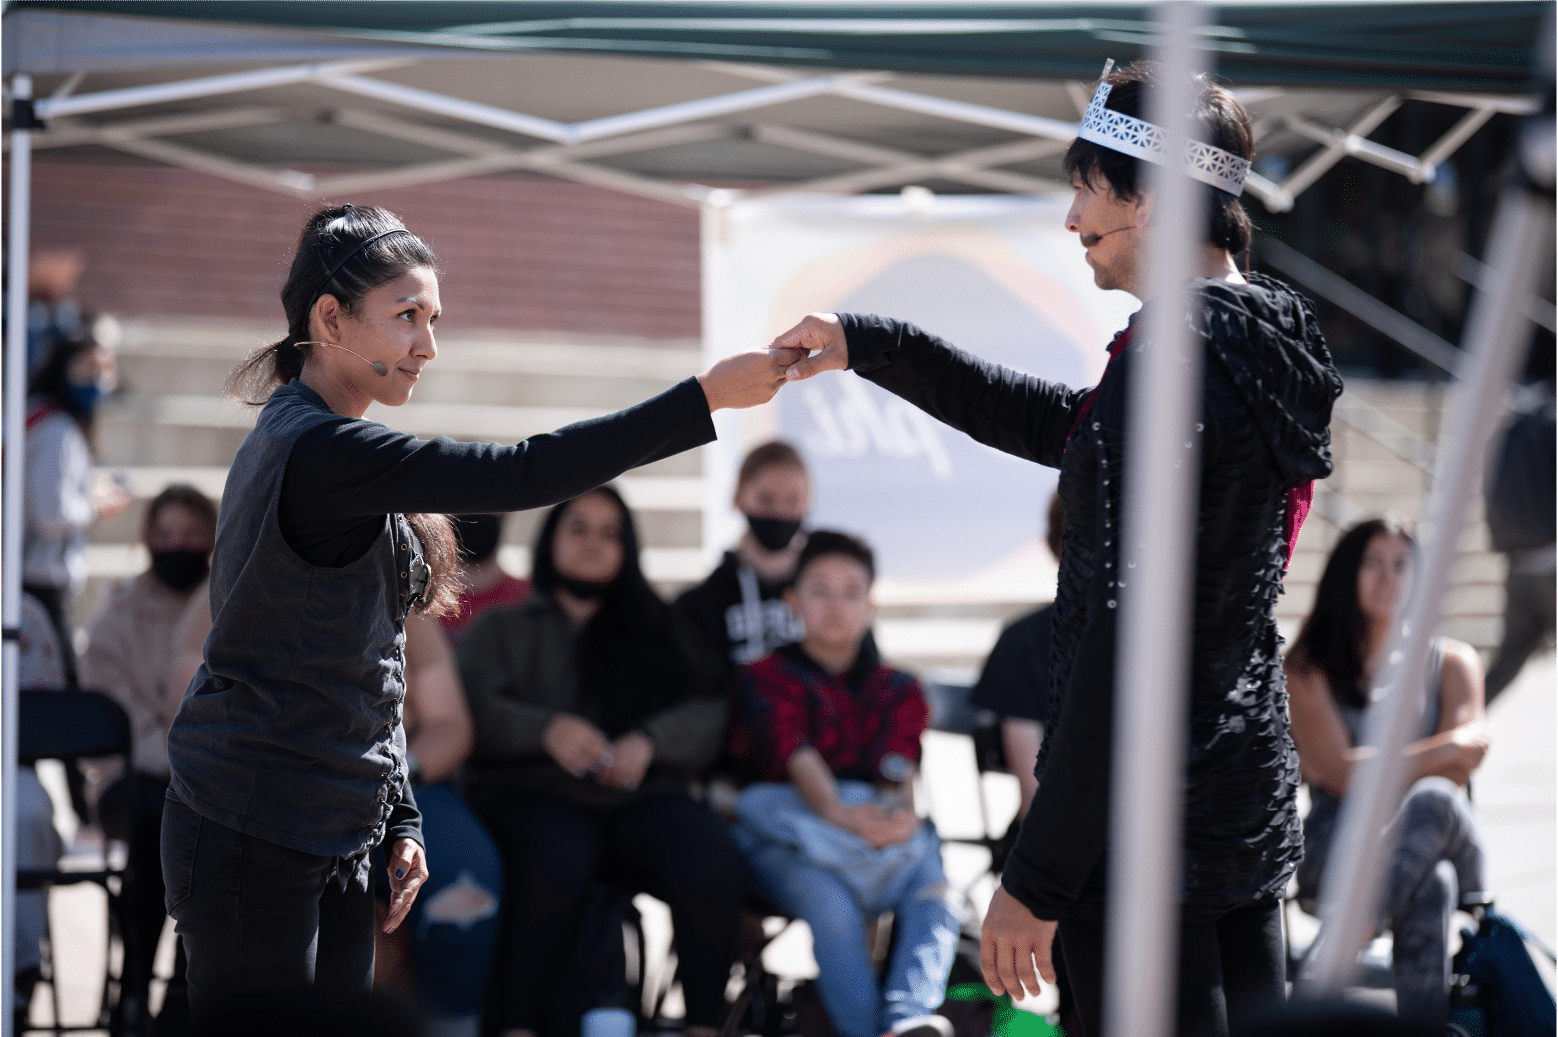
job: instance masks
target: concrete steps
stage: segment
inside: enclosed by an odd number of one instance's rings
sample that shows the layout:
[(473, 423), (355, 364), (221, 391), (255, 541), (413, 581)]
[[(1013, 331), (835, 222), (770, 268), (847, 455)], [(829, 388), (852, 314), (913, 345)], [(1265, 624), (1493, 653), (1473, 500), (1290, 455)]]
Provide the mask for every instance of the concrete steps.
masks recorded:
[[(1438, 384), (1390, 382), (1351, 379), (1333, 417), (1332, 433), (1335, 474), (1316, 488), (1340, 497), (1354, 516), (1341, 524), (1317, 507), (1307, 521), (1287, 578), (1278, 616), (1284, 635), (1291, 641), (1311, 607), (1325, 560), (1346, 527), (1361, 518), (1393, 514), (1413, 523), (1420, 521), (1430, 485), (1433, 451), (1445, 402), (1445, 388)], [(1504, 557), (1489, 550), (1480, 494), (1472, 505), (1444, 607), (1443, 634), (1465, 640), (1488, 654), (1496, 647), (1502, 632)]]

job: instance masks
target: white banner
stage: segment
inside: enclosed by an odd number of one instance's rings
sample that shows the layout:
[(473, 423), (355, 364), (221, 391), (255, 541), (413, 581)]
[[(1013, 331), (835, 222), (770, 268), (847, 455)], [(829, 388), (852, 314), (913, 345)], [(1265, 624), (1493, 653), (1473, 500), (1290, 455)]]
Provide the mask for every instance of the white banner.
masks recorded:
[[(898, 196), (778, 197), (705, 210), (703, 228), (704, 342), (709, 359), (765, 344), (810, 311), (870, 312), (908, 320), (985, 359), (1073, 386), (1093, 385), (1105, 365), (1107, 343), (1138, 304), (1126, 293), (1098, 291), (1075, 235), (1063, 230), (1070, 195), (1041, 198), (941, 196), (913, 208)], [(855, 375), (835, 373), (783, 389), (773, 403), (752, 411), (719, 414), (721, 441), (708, 451), (704, 547), (712, 557), (737, 539), (744, 526), (731, 504), (735, 473), (745, 449), (768, 438), (781, 437), (801, 449), (813, 476), (813, 524), (863, 535), (877, 551), (886, 598), (1040, 600), (1052, 593), (1052, 563), (1042, 545), (1045, 512), (1056, 472), (984, 447)]]

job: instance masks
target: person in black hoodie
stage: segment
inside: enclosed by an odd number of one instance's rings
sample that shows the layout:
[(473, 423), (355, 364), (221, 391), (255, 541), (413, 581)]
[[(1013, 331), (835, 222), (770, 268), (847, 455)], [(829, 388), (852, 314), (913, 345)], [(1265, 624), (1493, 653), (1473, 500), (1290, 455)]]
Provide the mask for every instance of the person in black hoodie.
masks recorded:
[[(1239, 272), (1233, 258), (1249, 246), (1250, 224), (1236, 197), (1254, 145), (1247, 113), (1232, 95), (1201, 77), (1194, 116), (1200, 138), (1220, 155), (1214, 170), (1186, 170), (1211, 184), (1202, 268), (1181, 294), (1147, 303), (1181, 307), (1206, 348), (1201, 416), (1185, 438), (1199, 437), (1201, 463), (1185, 804), (1177, 1013), (1181, 1033), (1221, 1035), (1285, 992), (1280, 896), (1303, 851), (1296, 797), (1300, 777), (1288, 721), (1274, 604), (1315, 480), (1331, 472), (1328, 423), (1341, 384), (1309, 303), (1278, 280)], [(1143, 342), (1139, 312), (1110, 345), (1111, 361), (1094, 389), (1072, 389), (982, 361), (907, 323), (865, 314), (813, 314), (775, 340), (774, 346), (815, 352), (790, 369), (790, 380), (848, 368), (987, 445), (1060, 469), (1059, 489), (1066, 516), (1051, 652), (1051, 731), (1038, 761), (1039, 787), (984, 921), (981, 958), (990, 987), (1016, 995), (1039, 989), (1035, 969), (1052, 982), (1051, 949), (1057, 928), (1085, 1033), (1098, 1034), (1102, 999), (1117, 608), (1122, 578), (1119, 545), (1128, 385)], [(1080, 237), (1098, 286), (1143, 297), (1142, 279), (1154, 198), (1138, 182), (1138, 149), (1109, 131), (1140, 116), (1158, 70), (1139, 63), (1105, 77), (1064, 163), (1077, 194), (1065, 225)]]
[(804, 635), (800, 624), (783, 600), (782, 592), (790, 584), (805, 537), (800, 530), (810, 506), (809, 476), (799, 452), (790, 444), (775, 440), (749, 450), (738, 472), (734, 505), (747, 518), (748, 528), (734, 549), (726, 552), (717, 568), (703, 582), (683, 592), (674, 606), (686, 615), (705, 642), (704, 646), (724, 675), (733, 675), (735, 666), (757, 662), (781, 646), (798, 642)]

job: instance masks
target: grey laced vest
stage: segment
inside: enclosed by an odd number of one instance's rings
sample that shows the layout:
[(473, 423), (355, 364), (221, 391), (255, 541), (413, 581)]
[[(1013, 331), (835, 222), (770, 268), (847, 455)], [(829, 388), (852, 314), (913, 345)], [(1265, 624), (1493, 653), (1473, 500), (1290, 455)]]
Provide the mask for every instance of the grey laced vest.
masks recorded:
[(310, 565), (284, 541), (277, 517), (282, 481), (291, 450), (303, 433), (338, 418), (316, 393), (296, 382), (276, 390), (236, 455), (224, 490), (210, 585), (213, 625), (204, 647), (205, 662), (190, 684), (170, 732), (171, 793), (200, 815), (228, 827), (296, 850), (321, 856), (358, 857), (381, 841), (408, 777), (403, 726), (405, 617), (414, 600), (413, 582), (422, 566), (420, 547), (403, 515), (386, 515), (383, 530), (366, 554), (340, 569)]

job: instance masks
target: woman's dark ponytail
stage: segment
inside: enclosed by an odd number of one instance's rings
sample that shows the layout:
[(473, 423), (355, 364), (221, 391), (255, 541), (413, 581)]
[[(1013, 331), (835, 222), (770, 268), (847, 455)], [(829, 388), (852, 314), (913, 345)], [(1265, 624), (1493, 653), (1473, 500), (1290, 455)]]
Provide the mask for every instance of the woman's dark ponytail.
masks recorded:
[(464, 586), (461, 576), (458, 543), (451, 518), (441, 514), (408, 514), (406, 518), (422, 547), (423, 558), (430, 571), (430, 580), (417, 606), (418, 611), (435, 617), (453, 615), (459, 611), (460, 599)]
[(311, 340), (310, 320), (315, 302), (326, 293), (335, 297), (345, 312), (351, 313), (368, 292), (420, 266), (436, 268), (438, 260), (430, 248), (387, 209), (349, 205), (321, 207), (307, 219), (280, 295), (287, 321), (287, 336), (252, 352), (229, 374), (227, 394), (249, 405), (263, 405), (275, 388), (300, 375), (311, 347), (303, 344)]

